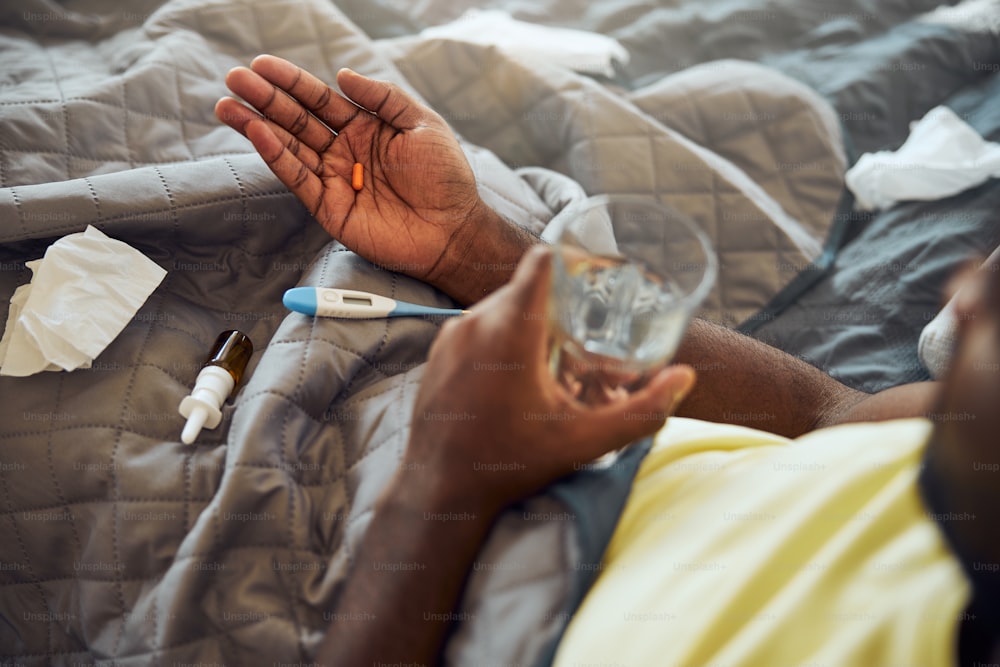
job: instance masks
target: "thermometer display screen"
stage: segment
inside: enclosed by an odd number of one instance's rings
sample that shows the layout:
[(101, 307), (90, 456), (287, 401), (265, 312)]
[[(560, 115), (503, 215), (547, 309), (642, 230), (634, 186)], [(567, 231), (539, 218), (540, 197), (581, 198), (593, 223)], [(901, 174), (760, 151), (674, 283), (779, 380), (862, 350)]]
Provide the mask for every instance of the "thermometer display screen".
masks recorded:
[(347, 305), (372, 306), (372, 301), (368, 298), (362, 298), (358, 297), (344, 296), (342, 299), (344, 304)]

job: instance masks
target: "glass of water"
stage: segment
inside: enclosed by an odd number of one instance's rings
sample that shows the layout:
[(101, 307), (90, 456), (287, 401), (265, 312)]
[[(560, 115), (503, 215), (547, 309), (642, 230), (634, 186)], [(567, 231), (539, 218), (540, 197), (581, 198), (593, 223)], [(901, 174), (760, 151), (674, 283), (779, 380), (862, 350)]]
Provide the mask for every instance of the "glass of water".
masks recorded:
[(707, 235), (690, 219), (650, 197), (635, 195), (603, 195), (588, 199), (586, 203), (557, 217), (543, 236), (555, 246), (549, 309), (551, 335), (550, 370), (579, 402), (594, 405), (614, 401), (642, 387), (654, 374), (670, 362), (696, 309), (710, 291), (717, 273), (717, 259)]

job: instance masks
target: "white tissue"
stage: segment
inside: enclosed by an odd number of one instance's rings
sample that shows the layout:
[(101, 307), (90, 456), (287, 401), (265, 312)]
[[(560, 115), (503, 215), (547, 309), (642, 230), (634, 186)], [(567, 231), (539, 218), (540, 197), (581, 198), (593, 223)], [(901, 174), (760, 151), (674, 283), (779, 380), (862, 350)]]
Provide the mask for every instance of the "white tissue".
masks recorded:
[(910, 135), (904, 144), (895, 152), (884, 151), (864, 154), (845, 175), (846, 183), (856, 197), (856, 207), (863, 210), (885, 209), (903, 200), (938, 200), (955, 194), (980, 184), (992, 177), (1000, 177), (1000, 144), (986, 141), (972, 128), (947, 107), (940, 106), (931, 110), (918, 122), (912, 125)]
[(495, 46), (506, 53), (529, 60), (539, 60), (560, 65), (576, 71), (600, 74), (611, 77), (615, 74), (613, 60), (625, 65), (630, 57), (628, 51), (615, 39), (591, 32), (533, 24), (514, 19), (507, 13), (501, 10), (486, 10), (470, 9), (457, 20), (447, 24), (424, 29), (420, 36), (426, 38), (443, 38), (477, 44)]
[(61, 238), (47, 249), (44, 258), (26, 263), (33, 273), (31, 282), (18, 288), (12, 297), (6, 327), (0, 345), (0, 375), (25, 376), (48, 370), (71, 370), (88, 366), (115, 339), (166, 275), (166, 271), (127, 244), (110, 238), (91, 225), (85, 231)]

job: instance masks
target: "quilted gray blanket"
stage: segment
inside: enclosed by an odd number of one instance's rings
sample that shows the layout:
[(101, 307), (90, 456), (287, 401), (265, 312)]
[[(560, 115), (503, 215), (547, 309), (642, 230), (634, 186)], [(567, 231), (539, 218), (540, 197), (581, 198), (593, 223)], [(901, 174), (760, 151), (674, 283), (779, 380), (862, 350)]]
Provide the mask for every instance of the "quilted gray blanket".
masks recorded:
[[(218, 123), (211, 112), (228, 69), (264, 52), (287, 57), (331, 82), (341, 66), (400, 83), (437, 108), (463, 138), (484, 198), (504, 216), (537, 232), (588, 193), (635, 192), (653, 195), (694, 218), (714, 238), (724, 269), (703, 315), (732, 325), (749, 320), (820, 253), (841, 195), (844, 160), (839, 119), (831, 106), (807, 86), (763, 65), (727, 59), (635, 77), (627, 88), (484, 47), (420, 37), (416, 32), (447, 0), (434, 0), (408, 15), (390, 3), (265, 0), (136, 2), (123, 11), (98, 0), (83, 0), (67, 10), (45, 0), (30, 0), (0, 11), (0, 299), (31, 278), (24, 262), (40, 257), (53, 240), (91, 225), (141, 251), (168, 271), (165, 281), (90, 369), (0, 380), (0, 659), (6, 664), (267, 664), (307, 662), (328, 624), (366, 621), (329, 613), (377, 496), (399, 463), (423, 360), (439, 324), (419, 319), (345, 322), (289, 314), (280, 304), (283, 291), (298, 284), (354, 288), (430, 305), (452, 306), (446, 296), (401, 274), (405, 267), (373, 266), (328, 237), (272, 175), (243, 138)], [(596, 565), (642, 449), (611, 470), (587, 470), (508, 512), (497, 525), (469, 581), (447, 657), (454, 664), (544, 664)], [(234, 328), (248, 333), (257, 350), (237, 395), (225, 406), (222, 424), (188, 447), (179, 441), (183, 419), (176, 413), (217, 333)], [(633, 12), (624, 41), (639, 63), (661, 37), (638, 32), (646, 18)], [(555, 4), (545, 10), (553, 22), (570, 21), (577, 10)], [(575, 26), (608, 31), (598, 16)]]

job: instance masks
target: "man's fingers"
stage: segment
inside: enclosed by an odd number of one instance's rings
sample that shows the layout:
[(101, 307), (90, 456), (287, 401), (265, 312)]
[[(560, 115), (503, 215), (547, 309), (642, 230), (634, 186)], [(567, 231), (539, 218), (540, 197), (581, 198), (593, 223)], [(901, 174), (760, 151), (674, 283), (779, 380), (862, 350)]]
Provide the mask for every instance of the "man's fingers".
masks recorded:
[(590, 443), (594, 442), (598, 450), (587, 454), (595, 458), (615, 447), (620, 447), (653, 433), (660, 429), (668, 416), (674, 412), (679, 404), (692, 388), (696, 380), (694, 368), (684, 365), (674, 365), (661, 370), (642, 388), (621, 401), (588, 409), (586, 420)]
[(690, 366), (682, 364), (675, 364), (662, 369), (655, 374), (644, 387), (632, 395), (633, 404), (630, 408), (637, 409), (644, 409), (651, 408), (673, 412), (679, 404), (690, 392), (696, 381), (696, 374), (694, 369)]
[(215, 105), (214, 112), (218, 120), (229, 126), (238, 132), (245, 135), (244, 127), (251, 120), (255, 118), (261, 118), (258, 114), (236, 100), (230, 97), (222, 97)]
[(381, 119), (397, 129), (402, 130), (412, 129), (426, 122), (432, 113), (396, 84), (372, 79), (345, 68), (337, 72), (337, 82), (344, 94), (361, 106), (378, 115)]
[(283, 91), (250, 69), (239, 67), (230, 71), (226, 77), (226, 83), (229, 88), (255, 108), (264, 116), (283, 128), (317, 153), (322, 153), (331, 146), (336, 136), (327, 126), (322, 123), (297, 101), (291, 98)]
[(249, 122), (244, 129), (247, 137), (275, 175), (304, 203), (312, 215), (322, 222), (320, 215), (323, 204), (323, 185), (318, 176), (290, 152), (265, 121), (258, 119)]
[(218, 101), (215, 108), (215, 114), (220, 120), (245, 136), (247, 124), (254, 120), (266, 123), (271, 131), (285, 146), (291, 153), (305, 164), (308, 168), (319, 176), (323, 175), (323, 165), (322, 160), (316, 152), (309, 147), (303, 144), (295, 137), (279, 126), (261, 116), (238, 101), (232, 98), (223, 98)]
[(311, 73), (284, 59), (269, 55), (260, 55), (251, 62), (251, 69), (269, 82), (282, 89), (298, 101), (324, 123), (339, 132), (345, 125), (362, 111), (353, 103), (343, 97)]
[(514, 305), (522, 310), (529, 319), (537, 319), (530, 316), (537, 315), (544, 319), (547, 309), (550, 287), (550, 277), (552, 266), (552, 250), (548, 245), (540, 244), (532, 247), (524, 254), (515, 271), (510, 283), (515, 292)]
[(275, 135), (285, 146), (288, 151), (305, 165), (309, 169), (318, 176), (322, 177), (324, 175), (322, 158), (310, 147), (303, 143), (296, 137), (281, 127), (270, 121), (264, 120)]

